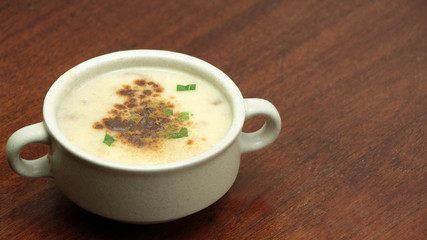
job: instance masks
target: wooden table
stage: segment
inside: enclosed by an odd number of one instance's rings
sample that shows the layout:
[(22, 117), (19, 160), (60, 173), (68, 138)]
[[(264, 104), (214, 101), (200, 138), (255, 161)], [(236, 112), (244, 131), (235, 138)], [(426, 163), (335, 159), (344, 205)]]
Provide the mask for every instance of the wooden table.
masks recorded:
[[(1, 119), (0, 190), (0, 239), (427, 239), (427, 2), (422, 0), (370, 1), (268, 1), (261, 0), (211, 1), (19, 1), (7, 0), (0, 3), (0, 112)], [(8, 166), (4, 147), (9, 136), (21, 127), (41, 121), (43, 99), (51, 84), (63, 73), (80, 62), (99, 55), (124, 49), (163, 49), (189, 54), (208, 61), (228, 74), (240, 88), (244, 96), (269, 99), (278, 109), (283, 121), (283, 128), (277, 141), (265, 149), (242, 156), (240, 172), (233, 186), (225, 196), (205, 210), (173, 222), (151, 225), (132, 225), (105, 219), (79, 208), (60, 192), (51, 178), (28, 179), (17, 175)], [(29, 159), (44, 155), (48, 150), (45, 145), (31, 145), (22, 151), (22, 156)], [(262, 124), (262, 118), (256, 118), (245, 124), (244, 131), (253, 131)]]

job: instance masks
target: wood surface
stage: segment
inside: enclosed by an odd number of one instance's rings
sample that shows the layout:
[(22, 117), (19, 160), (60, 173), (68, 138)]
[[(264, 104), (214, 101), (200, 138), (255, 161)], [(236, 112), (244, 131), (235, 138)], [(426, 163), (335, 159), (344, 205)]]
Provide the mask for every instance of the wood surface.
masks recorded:
[[(0, 2), (0, 145), (0, 239), (427, 239), (427, 2), (422, 0), (300, 1), (237, 0), (193, 1), (112, 1), (56, 1), (6, 0)], [(25, 126), (42, 121), (43, 99), (49, 88), (60, 75), (77, 64), (98, 55), (126, 49), (164, 49), (192, 55), (215, 65), (231, 77), (241, 90), (243, 96), (268, 99), (276, 106), (282, 117), (283, 127), (278, 140), (265, 149), (242, 155), (240, 172), (234, 184), (227, 194), (208, 208), (185, 218), (168, 223), (149, 225), (135, 225), (116, 222), (97, 216), (78, 207), (61, 193), (52, 178), (29, 179), (16, 175), (8, 165), (5, 155), (5, 145), (11, 133)], [(34, 144), (24, 149), (22, 156), (29, 159), (44, 155), (48, 150), (47, 146)], [(246, 122), (244, 131), (253, 131), (261, 126), (263, 119), (259, 117)]]

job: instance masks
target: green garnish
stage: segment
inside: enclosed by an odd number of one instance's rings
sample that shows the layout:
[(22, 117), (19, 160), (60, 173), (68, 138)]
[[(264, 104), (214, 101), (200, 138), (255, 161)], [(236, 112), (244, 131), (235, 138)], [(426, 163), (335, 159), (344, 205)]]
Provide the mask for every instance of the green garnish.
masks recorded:
[(181, 112), (179, 116), (177, 117), (179, 121), (183, 121), (188, 120), (195, 114), (193, 114), (189, 112)]
[(190, 84), (188, 85), (177, 85), (177, 89), (175, 90), (180, 91), (186, 91), (195, 90), (196, 88), (196, 84)]
[(151, 102), (146, 105), (148, 106), (152, 106), (160, 104), (156, 102), (155, 102)]
[(178, 131), (177, 127), (174, 125), (173, 125), (169, 127), (168, 131), (162, 134), (161, 137), (169, 139), (175, 139), (184, 137), (188, 137), (188, 132), (187, 128), (182, 128)]
[(175, 139), (177, 138), (188, 137), (188, 132), (187, 128), (183, 128), (178, 132), (173, 132), (170, 137), (170, 138)]
[(133, 114), (129, 116), (129, 118), (137, 123), (139, 123), (143, 117), (141, 115), (137, 114)]
[(104, 143), (110, 147), (111, 145), (115, 140), (112, 136), (107, 133), (106, 132), (104, 139), (103, 143)]
[(168, 108), (166, 109), (164, 109), (163, 112), (169, 115), (173, 115), (173, 110)]

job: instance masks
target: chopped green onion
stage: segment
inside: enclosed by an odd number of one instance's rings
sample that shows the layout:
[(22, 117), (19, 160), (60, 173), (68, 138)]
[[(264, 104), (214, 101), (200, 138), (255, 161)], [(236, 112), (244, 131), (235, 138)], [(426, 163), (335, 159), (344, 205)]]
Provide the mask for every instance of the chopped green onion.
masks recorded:
[(187, 128), (181, 128), (178, 132), (176, 126), (172, 129), (172, 130), (165, 133), (161, 135), (164, 138), (171, 139), (175, 139), (184, 137), (188, 137), (188, 132)]
[(189, 84), (191, 85), (187, 85), (189, 86), (188, 90), (195, 90), (196, 88), (196, 84)]
[(160, 104), (156, 102), (155, 102), (151, 102), (146, 105), (148, 106), (152, 106)]
[(188, 132), (187, 128), (183, 128), (178, 132), (176, 132), (172, 133), (171, 138), (175, 139), (177, 138), (188, 137)]
[(106, 132), (104, 139), (103, 143), (104, 143), (109, 146), (111, 146), (111, 145), (115, 140), (112, 136), (107, 133)]
[(141, 115), (137, 114), (133, 114), (129, 116), (129, 118), (137, 123), (139, 123), (143, 117)]
[(166, 109), (164, 109), (163, 112), (169, 115), (173, 115), (173, 110), (168, 108)]
[(196, 88), (196, 84), (190, 84), (188, 85), (177, 85), (177, 89), (175, 90), (180, 91), (186, 91), (195, 90)]
[(179, 116), (177, 117), (179, 121), (183, 121), (188, 120), (195, 114), (193, 114), (189, 112), (181, 112)]

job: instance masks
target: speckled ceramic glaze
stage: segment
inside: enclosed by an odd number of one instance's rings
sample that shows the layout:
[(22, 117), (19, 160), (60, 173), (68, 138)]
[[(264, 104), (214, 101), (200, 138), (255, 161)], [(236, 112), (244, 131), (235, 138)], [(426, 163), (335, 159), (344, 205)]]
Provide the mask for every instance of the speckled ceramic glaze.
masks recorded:
[[(15, 172), (26, 177), (53, 177), (64, 194), (81, 207), (99, 215), (120, 221), (138, 223), (153, 223), (169, 221), (189, 215), (209, 206), (220, 198), (230, 189), (238, 173), (241, 154), (261, 149), (274, 141), (280, 132), (281, 120), (276, 108), (268, 101), (260, 99), (243, 99), (239, 90), (230, 78), (217, 68), (201, 60), (190, 56), (172, 52), (155, 50), (130, 50), (108, 54), (83, 62), (65, 73), (52, 85), (45, 98), (43, 110), (44, 121), (23, 128), (15, 132), (8, 141), (6, 151), (10, 165)], [(222, 91), (232, 107), (233, 121), (228, 133), (218, 144), (204, 153), (182, 161), (162, 165), (144, 166), (128, 165), (106, 161), (85, 152), (75, 146), (60, 132), (56, 120), (59, 99), (72, 89), (93, 76), (113, 70), (142, 66), (162, 67), (194, 74), (208, 81)], [(19, 154), (23, 147), (33, 143), (42, 143), (50, 146), (49, 154), (36, 160), (27, 160), (20, 158)], [(266, 122), (262, 128), (252, 133), (243, 133), (242, 128), (245, 120), (258, 115), (265, 116)]]

